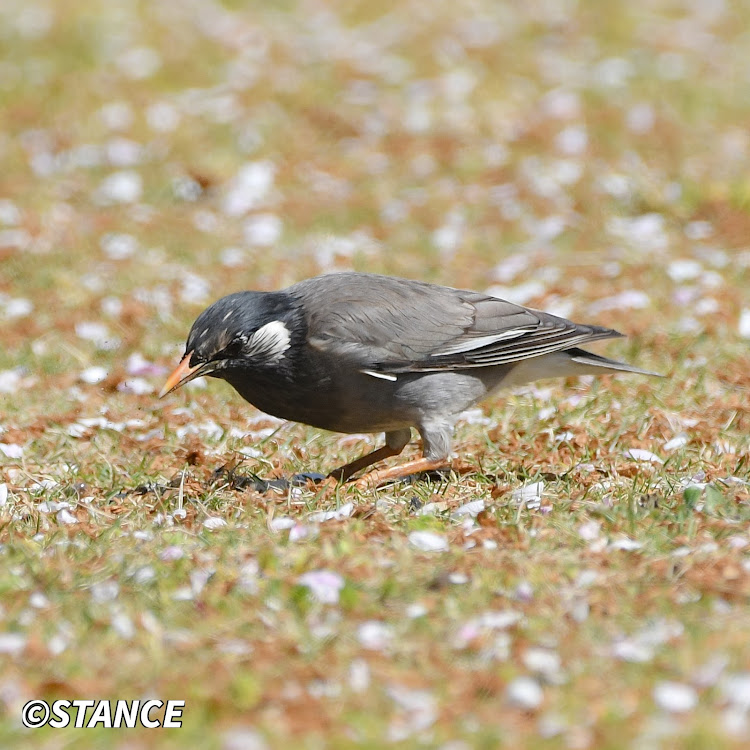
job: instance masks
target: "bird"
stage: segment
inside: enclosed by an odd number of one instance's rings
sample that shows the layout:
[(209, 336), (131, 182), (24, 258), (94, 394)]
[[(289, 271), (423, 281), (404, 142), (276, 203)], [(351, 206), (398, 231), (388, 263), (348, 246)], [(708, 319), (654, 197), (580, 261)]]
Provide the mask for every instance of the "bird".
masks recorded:
[(355, 481), (360, 487), (373, 486), (448, 466), (457, 415), (502, 387), (516, 387), (539, 379), (624, 372), (642, 375), (659, 375), (582, 349), (581, 345), (624, 335), (610, 328), (581, 324), (484, 293), (391, 276), (357, 272), (341, 272), (315, 276), (278, 291), (240, 291), (224, 296), (201, 312), (190, 329), (183, 358), (165, 382), (160, 398), (201, 375), (223, 379), (253, 406), (276, 417), (340, 433), (385, 433), (385, 445), (328, 473), (331, 481), (346, 482), (367, 468), (400, 454), (411, 440), (414, 427), (422, 438), (422, 457), (367, 473)]

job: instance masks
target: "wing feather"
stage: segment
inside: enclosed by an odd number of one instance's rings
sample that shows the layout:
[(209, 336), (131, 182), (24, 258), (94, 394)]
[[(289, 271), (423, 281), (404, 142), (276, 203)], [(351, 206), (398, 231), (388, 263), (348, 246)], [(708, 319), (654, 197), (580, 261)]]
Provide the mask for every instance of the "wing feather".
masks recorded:
[(504, 365), (574, 347), (587, 342), (622, 335), (612, 329), (578, 324), (562, 318), (479, 293), (373, 274), (343, 273), (319, 277), (302, 282), (286, 290), (300, 301), (306, 312), (309, 346), (333, 354), (368, 374), (445, 371)]

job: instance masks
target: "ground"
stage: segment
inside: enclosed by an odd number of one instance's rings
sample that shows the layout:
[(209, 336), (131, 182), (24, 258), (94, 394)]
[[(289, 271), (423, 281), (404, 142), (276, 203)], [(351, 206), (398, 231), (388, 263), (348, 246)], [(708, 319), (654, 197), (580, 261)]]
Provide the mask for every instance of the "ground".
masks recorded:
[[(750, 743), (750, 357), (750, 124), (748, 9), (741, 4), (695, 0), (586, 1), (322, 2), (4, 0), (0, 9), (0, 399), (0, 744), (7, 747), (240, 748), (741, 748)], [(199, 382), (158, 401), (156, 394), (181, 355), (190, 324), (207, 303), (238, 288), (275, 289), (316, 273), (354, 268), (479, 289), (582, 321), (615, 327), (629, 336), (595, 350), (665, 374), (549, 382), (497, 396), (466, 415), (456, 432), (454, 472), (362, 492), (344, 488), (326, 498), (309, 487), (268, 487), (256, 481), (327, 470), (376, 446), (379, 436), (339, 436), (262, 416), (220, 381)], [(23, 729), (21, 707), (31, 699), (184, 699), (181, 729)]]

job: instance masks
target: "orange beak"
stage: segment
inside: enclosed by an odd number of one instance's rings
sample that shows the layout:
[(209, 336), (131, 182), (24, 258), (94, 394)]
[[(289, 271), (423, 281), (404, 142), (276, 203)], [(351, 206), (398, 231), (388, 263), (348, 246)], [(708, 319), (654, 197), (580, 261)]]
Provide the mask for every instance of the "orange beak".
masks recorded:
[(206, 372), (206, 363), (204, 363), (191, 367), (190, 360), (193, 352), (188, 352), (168, 378), (164, 386), (159, 394), (159, 399), (195, 378), (200, 376)]

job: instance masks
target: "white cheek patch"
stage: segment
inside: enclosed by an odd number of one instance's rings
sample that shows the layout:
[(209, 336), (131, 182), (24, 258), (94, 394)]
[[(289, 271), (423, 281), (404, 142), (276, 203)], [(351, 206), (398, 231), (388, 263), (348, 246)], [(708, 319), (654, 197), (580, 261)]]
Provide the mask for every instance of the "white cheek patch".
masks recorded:
[(291, 335), (283, 322), (277, 320), (266, 324), (259, 329), (252, 335), (242, 349), (246, 356), (272, 363), (277, 361), (283, 357), (285, 351), (289, 348)]

